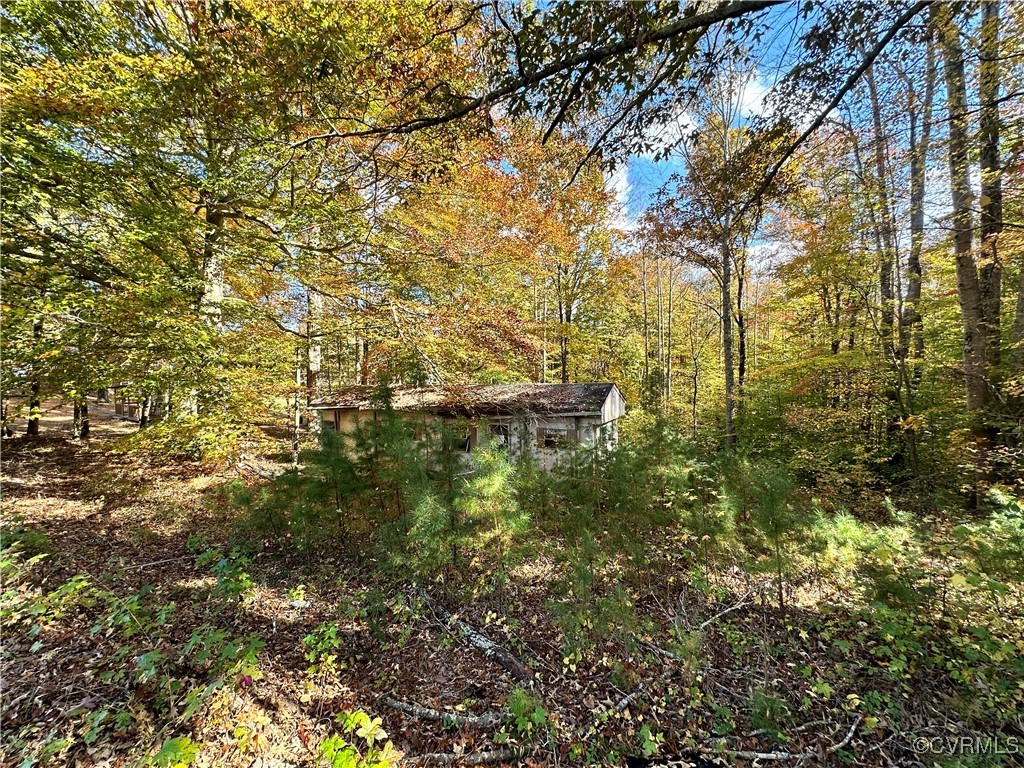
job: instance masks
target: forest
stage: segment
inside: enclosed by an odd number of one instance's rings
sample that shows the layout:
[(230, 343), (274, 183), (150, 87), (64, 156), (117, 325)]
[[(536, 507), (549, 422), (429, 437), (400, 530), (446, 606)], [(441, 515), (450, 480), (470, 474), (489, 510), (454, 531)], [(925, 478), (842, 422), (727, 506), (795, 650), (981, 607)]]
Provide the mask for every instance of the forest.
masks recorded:
[[(605, 0), (6, 0), (0, 8), (0, 342), (2, 541), (0, 545), (0, 766), (387, 768), (394, 766), (1024, 766), (1024, 5), (1010, 0)], [(396, 405), (404, 392), (428, 390), (463, 399), (473, 386), (614, 384), (627, 403), (613, 440), (591, 444), (562, 433), (553, 467), (508, 450), (485, 421), (449, 418), (427, 429)], [(373, 402), (373, 415), (343, 434), (317, 405), (355, 387)]]

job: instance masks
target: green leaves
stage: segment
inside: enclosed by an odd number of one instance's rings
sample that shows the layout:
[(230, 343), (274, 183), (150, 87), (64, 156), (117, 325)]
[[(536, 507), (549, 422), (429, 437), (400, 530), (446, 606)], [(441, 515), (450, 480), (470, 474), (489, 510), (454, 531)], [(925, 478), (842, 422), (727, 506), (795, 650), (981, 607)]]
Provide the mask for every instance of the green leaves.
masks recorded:
[(198, 756), (199, 750), (199, 745), (195, 744), (187, 737), (173, 737), (165, 740), (158, 752), (150, 758), (149, 764), (158, 768), (184, 768), (192, 764)]
[[(370, 716), (362, 710), (338, 713), (335, 719), (344, 734), (352, 734), (366, 746), (362, 747), (350, 743), (340, 735), (333, 735), (320, 744), (319, 753), (321, 764), (333, 768), (388, 768), (393, 765), (397, 764), (398, 756), (391, 742), (386, 742), (387, 734), (381, 727), (381, 718)], [(377, 742), (385, 742), (380, 746)]]

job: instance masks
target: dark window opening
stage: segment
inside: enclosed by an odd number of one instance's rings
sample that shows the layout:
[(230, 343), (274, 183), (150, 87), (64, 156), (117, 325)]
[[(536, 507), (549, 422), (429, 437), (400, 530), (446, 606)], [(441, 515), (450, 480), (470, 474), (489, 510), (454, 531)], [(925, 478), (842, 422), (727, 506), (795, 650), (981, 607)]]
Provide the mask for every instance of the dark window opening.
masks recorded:
[(469, 453), (473, 450), (477, 442), (477, 427), (471, 427), (463, 433), (457, 435), (454, 439), (453, 447), (456, 452)]
[(511, 440), (511, 430), (509, 425), (505, 424), (490, 424), (489, 429), (493, 443), (500, 448), (507, 450), (510, 446)]
[(537, 442), (538, 448), (555, 450), (572, 447), (579, 442), (579, 431), (574, 429), (546, 428), (537, 428)]

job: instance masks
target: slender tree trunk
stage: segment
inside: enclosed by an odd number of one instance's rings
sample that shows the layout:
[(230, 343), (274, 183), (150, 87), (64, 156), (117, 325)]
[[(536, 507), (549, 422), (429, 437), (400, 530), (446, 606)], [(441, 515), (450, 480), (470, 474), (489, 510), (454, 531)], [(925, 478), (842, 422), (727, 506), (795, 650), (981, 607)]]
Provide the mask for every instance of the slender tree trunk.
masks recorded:
[(87, 398), (83, 400), (80, 406), (80, 410), (78, 434), (79, 439), (86, 440), (90, 438), (90, 423), (89, 406)]
[(903, 323), (908, 337), (904, 354), (915, 360), (912, 377), (915, 387), (919, 383), (921, 374), (920, 362), (924, 356), (923, 320), (919, 308), (923, 275), (921, 256), (924, 241), (926, 168), (930, 141), (933, 105), (937, 72), (933, 42), (929, 40), (926, 45), (926, 77), (925, 90), (921, 109), (920, 134), (915, 131), (918, 123), (916, 115), (911, 116), (910, 151), (911, 158), (910, 179), (910, 245), (907, 264), (907, 285), (906, 302)]
[(691, 403), (692, 435), (695, 440), (698, 435), (698, 392), (700, 368), (699, 365), (699, 358), (694, 357), (693, 362), (692, 387), (693, 387)]
[[(307, 406), (318, 397), (321, 386), (321, 376), (323, 360), (323, 349), (320, 334), (320, 329), (323, 312), (323, 296), (319, 292), (307, 287), (306, 358), (306, 393), (305, 400)], [(309, 421), (309, 428), (318, 434), (320, 427), (320, 419), (316, 418)]]
[(642, 249), (641, 254), (641, 277), (643, 321), (644, 357), (642, 371), (642, 386), (641, 391), (647, 396), (650, 384), (650, 340), (647, 279), (647, 263), (646, 254)]
[(747, 325), (744, 305), (746, 281), (746, 254), (737, 260), (736, 301), (736, 315), (735, 319), (737, 340), (738, 344), (737, 351), (737, 384), (738, 406), (742, 405), (747, 369)]
[(674, 289), (674, 260), (670, 260), (668, 274), (668, 304), (667, 327), (667, 344), (665, 395), (666, 409), (669, 410), (671, 405), (672, 389), (673, 361), (673, 307), (674, 303), (673, 299)]
[(1024, 372), (1024, 251), (1022, 251), (1018, 282), (1017, 299), (1015, 311), (1015, 319), (1013, 331), (1013, 363), (1015, 373), (1019, 374)]
[(722, 282), (721, 287), (723, 358), (725, 389), (725, 444), (728, 449), (734, 449), (737, 443), (734, 420), (735, 416), (735, 395), (733, 333), (731, 288), (732, 273), (729, 241), (730, 217), (727, 213), (721, 235)]
[(1002, 192), (999, 145), (1000, 131), (999, 97), (1000, 85), (1000, 10), (998, 0), (986, 0), (982, 4), (982, 17), (980, 47), (980, 151), (981, 183), (980, 226), (981, 243), (980, 284), (983, 318), (987, 344), (989, 375), (994, 381), (994, 368), (999, 367), (1001, 341), (1000, 337), (1001, 291), (1003, 267), (999, 257), (998, 240), (1002, 227)]
[(559, 311), (560, 313), (560, 379), (562, 383), (567, 383), (570, 381), (569, 368), (569, 339), (568, 330), (571, 326), (572, 320), (572, 309), (571, 304), (567, 303), (563, 305), (560, 299)]
[[(30, 384), (29, 413), (26, 434), (30, 436), (38, 436), (40, 432), (41, 400), (41, 384), (38, 377), (34, 376)], [(43, 320), (40, 316), (33, 323), (33, 339), (36, 346), (40, 345), (43, 334)]]
[(140, 414), (139, 429), (143, 429), (150, 425), (152, 405), (153, 400), (152, 396), (147, 394), (143, 399), (140, 408)]
[(895, 235), (889, 196), (889, 175), (887, 169), (887, 145), (874, 71), (872, 66), (866, 74), (871, 104), (874, 135), (874, 155), (876, 183), (878, 240), (881, 246), (879, 256), (880, 324), (884, 351), (891, 366), (895, 360), (893, 331), (894, 323), (894, 287)]
[(656, 299), (657, 321), (657, 344), (656, 355), (658, 374), (658, 387), (657, 394), (659, 403), (663, 403), (664, 391), (664, 301), (662, 278), (662, 259), (660, 254), (656, 261)]
[[(896, 294), (896, 278), (899, 272), (894, 219), (890, 196), (890, 175), (888, 165), (888, 138), (884, 127), (874, 67), (866, 73), (872, 113), (874, 169), (876, 186), (875, 203), (872, 208), (879, 263), (878, 281), (879, 289), (879, 327), (882, 353), (891, 374), (886, 383), (885, 394), (888, 405), (884, 419), (886, 440), (893, 438), (899, 431), (898, 422), (909, 415), (903, 390), (904, 376), (904, 363), (897, 348), (896, 324), (902, 320), (902, 313), (897, 311)], [(897, 334), (902, 338), (904, 331), (900, 326)]]
[(543, 331), (542, 340), (542, 356), (541, 379), (541, 383), (547, 383), (548, 367), (548, 355), (547, 344), (548, 338), (547, 315), (547, 300), (548, 302), (547, 290), (545, 290), (542, 300), (542, 327)]
[(989, 389), (987, 381), (987, 339), (983, 322), (982, 297), (977, 270), (972, 252), (972, 195), (970, 185), (967, 100), (963, 53), (958, 30), (953, 24), (948, 6), (942, 2), (930, 6), (935, 28), (941, 42), (949, 119), (949, 166), (953, 215), (952, 219), (953, 241), (964, 338), (963, 353), (965, 388), (967, 407), (972, 416), (975, 434), (983, 438), (988, 436), (985, 426), (985, 410), (989, 402)]
[(295, 390), (293, 402), (292, 437), (292, 464), (294, 468), (298, 468), (299, 464), (299, 458), (300, 434), (302, 415), (303, 368), (300, 362), (300, 353), (297, 347), (295, 357), (296, 357), (295, 374)]
[(320, 336), (320, 324), (323, 312), (323, 298), (321, 294), (314, 290), (307, 288), (307, 317), (306, 328), (307, 344), (306, 367), (306, 379), (307, 401), (311, 400), (316, 398), (320, 385), (320, 379), (323, 360), (323, 351)]

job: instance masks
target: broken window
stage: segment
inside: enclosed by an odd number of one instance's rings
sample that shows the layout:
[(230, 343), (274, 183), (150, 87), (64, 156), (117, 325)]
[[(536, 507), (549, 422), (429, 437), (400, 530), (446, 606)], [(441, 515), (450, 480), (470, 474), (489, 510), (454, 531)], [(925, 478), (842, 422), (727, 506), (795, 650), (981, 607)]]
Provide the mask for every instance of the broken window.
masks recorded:
[(471, 453), (477, 442), (477, 427), (471, 427), (463, 433), (459, 433), (455, 438), (454, 445), (455, 452)]
[(570, 446), (578, 442), (578, 431), (574, 429), (568, 429), (547, 427), (537, 429), (537, 444), (539, 448), (556, 450)]
[(490, 424), (489, 429), (492, 441), (498, 447), (506, 450), (510, 447), (511, 441), (511, 432), (510, 425), (506, 424)]

